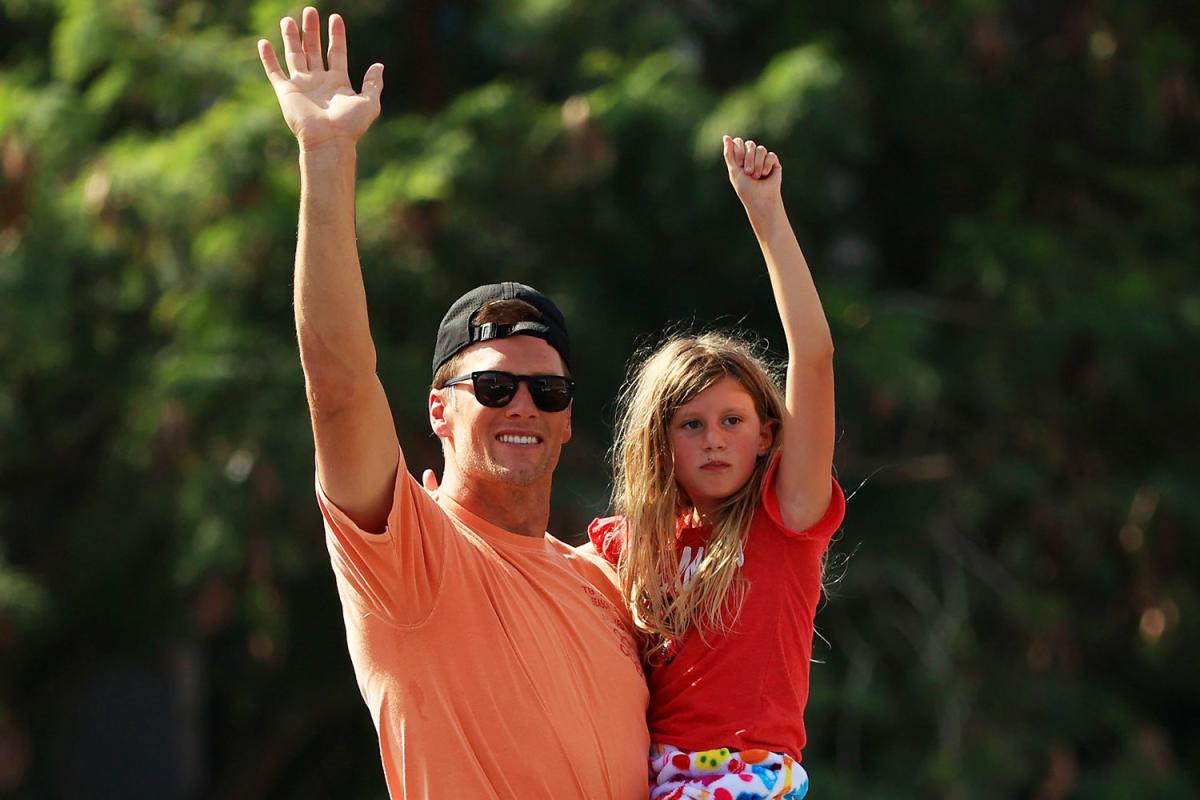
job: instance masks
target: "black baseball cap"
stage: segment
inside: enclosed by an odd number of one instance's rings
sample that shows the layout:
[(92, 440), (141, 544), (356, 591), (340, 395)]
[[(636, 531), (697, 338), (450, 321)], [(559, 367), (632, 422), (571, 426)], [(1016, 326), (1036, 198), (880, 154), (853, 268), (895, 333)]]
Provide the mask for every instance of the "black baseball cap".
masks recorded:
[[(462, 349), (473, 343), (519, 335), (533, 336), (544, 340), (557, 351), (569, 368), (569, 340), (564, 317), (556, 305), (545, 295), (529, 286), (515, 282), (503, 282), (480, 286), (466, 293), (451, 305), (439, 326), (433, 358), (433, 373)], [(523, 321), (508, 325), (489, 323), (478, 325), (472, 323), (472, 319), (483, 306), (495, 300), (521, 300), (536, 308), (542, 315), (542, 321)]]

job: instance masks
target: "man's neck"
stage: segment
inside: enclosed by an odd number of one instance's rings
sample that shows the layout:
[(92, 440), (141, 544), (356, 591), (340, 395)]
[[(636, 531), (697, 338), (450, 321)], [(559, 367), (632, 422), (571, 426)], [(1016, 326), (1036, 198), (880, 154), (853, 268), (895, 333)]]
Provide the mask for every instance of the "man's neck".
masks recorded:
[(549, 516), (550, 486), (548, 481), (526, 486), (520, 486), (497, 481), (466, 480), (454, 470), (447, 469), (439, 493), (445, 494), (470, 512), (507, 531), (531, 537), (541, 537), (546, 533)]

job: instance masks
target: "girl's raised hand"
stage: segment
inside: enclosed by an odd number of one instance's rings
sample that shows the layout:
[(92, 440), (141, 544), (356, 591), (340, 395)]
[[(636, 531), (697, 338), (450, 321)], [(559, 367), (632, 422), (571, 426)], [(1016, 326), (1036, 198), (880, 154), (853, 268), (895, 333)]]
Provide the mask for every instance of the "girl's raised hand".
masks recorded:
[(306, 7), (302, 13), (300, 27), (290, 16), (280, 20), (285, 59), (291, 77), (284, 74), (271, 44), (265, 39), (258, 41), (258, 51), (265, 71), (275, 91), (286, 121), (303, 148), (311, 149), (333, 142), (355, 143), (379, 114), (383, 64), (373, 64), (365, 74), (362, 93), (356, 93), (351, 86), (347, 69), (346, 25), (338, 14), (329, 16), (328, 69), (325, 64), (321, 48), (320, 19), (315, 7)]
[(768, 213), (782, 204), (780, 191), (782, 174), (782, 168), (777, 155), (751, 140), (725, 135), (723, 139), (723, 153), (730, 180), (739, 198), (752, 218)]

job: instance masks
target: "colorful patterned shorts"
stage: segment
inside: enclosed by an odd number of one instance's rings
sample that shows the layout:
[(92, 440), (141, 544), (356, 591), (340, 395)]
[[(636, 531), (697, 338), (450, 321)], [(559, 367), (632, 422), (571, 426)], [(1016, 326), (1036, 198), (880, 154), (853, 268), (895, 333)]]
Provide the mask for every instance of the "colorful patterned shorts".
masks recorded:
[(652, 745), (649, 764), (651, 800), (801, 800), (808, 791), (808, 776), (803, 767), (790, 756), (762, 750), (731, 751), (725, 748), (698, 752), (683, 752), (669, 745)]

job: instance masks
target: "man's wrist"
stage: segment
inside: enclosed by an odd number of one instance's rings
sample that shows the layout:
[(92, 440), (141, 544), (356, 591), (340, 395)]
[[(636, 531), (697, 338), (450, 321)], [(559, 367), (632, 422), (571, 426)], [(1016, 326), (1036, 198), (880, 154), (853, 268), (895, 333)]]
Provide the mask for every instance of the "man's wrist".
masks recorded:
[(307, 144), (301, 140), (300, 145), (300, 161), (313, 165), (334, 164), (348, 160), (354, 160), (356, 156), (356, 141), (342, 138), (328, 139), (316, 144)]

